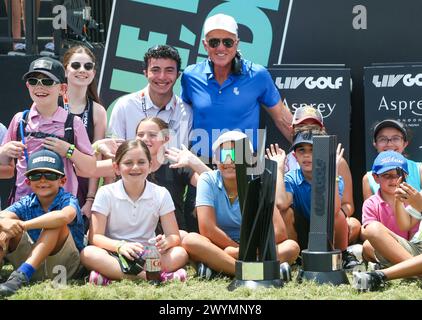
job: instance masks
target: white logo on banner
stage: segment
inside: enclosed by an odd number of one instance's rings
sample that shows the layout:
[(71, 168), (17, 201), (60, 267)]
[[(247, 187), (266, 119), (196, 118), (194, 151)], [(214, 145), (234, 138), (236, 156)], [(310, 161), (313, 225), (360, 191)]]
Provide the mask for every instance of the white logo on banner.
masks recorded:
[(282, 77), (277, 77), (275, 82), (276, 86), (280, 89), (297, 89), (300, 85), (304, 84), (307, 89), (312, 90), (317, 88), (323, 90), (328, 88), (331, 89), (341, 89), (343, 81), (343, 77), (338, 77), (333, 81), (333, 77), (319, 77), (316, 79), (313, 77), (285, 77), (283, 83)]
[(406, 112), (411, 112), (411, 114), (418, 116), (422, 116), (422, 100), (389, 100), (383, 95), (379, 103), (378, 110), (389, 111), (396, 111), (401, 118)]
[(403, 85), (407, 87), (411, 87), (415, 85), (420, 86), (422, 86), (422, 73), (414, 75), (410, 74), (401, 74), (393, 75), (395, 74), (387, 75), (374, 75), (372, 81), (373, 85), (378, 88), (393, 87), (395, 87), (398, 83), (402, 81)]
[(288, 103), (287, 99), (285, 97), (282, 102), (294, 113), (298, 108), (306, 106), (312, 106), (313, 108), (318, 109), (320, 113), (321, 113), (324, 119), (330, 117), (334, 111), (336, 107), (336, 103), (299, 103), (301, 102), (295, 103)]

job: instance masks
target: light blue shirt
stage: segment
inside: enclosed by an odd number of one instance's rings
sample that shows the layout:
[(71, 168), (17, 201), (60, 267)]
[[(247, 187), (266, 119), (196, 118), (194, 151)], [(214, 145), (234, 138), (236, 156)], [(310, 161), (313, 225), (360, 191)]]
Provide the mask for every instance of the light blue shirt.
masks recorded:
[[(208, 157), (212, 156), (211, 146), (220, 134), (220, 130), (233, 130), (237, 129), (247, 134), (253, 143), (254, 148), (256, 151), (257, 139), (257, 132), (260, 120), (260, 103), (270, 108), (276, 105), (280, 99), (280, 95), (267, 69), (260, 65), (255, 64), (242, 58), (242, 74), (230, 74), (222, 85), (218, 83), (208, 60), (187, 67), (183, 73), (181, 79), (182, 91), (181, 96), (183, 100), (192, 106), (193, 114), (193, 129), (204, 129), (194, 131), (190, 138), (194, 147), (197, 142), (200, 146), (208, 144)], [(202, 141), (204, 131), (208, 134), (208, 141)], [(200, 155), (206, 155), (204, 149), (200, 148)], [(198, 147), (193, 150), (198, 151)]]
[(241, 213), (238, 198), (231, 204), (223, 184), (221, 173), (219, 170), (215, 170), (202, 173), (199, 178), (197, 186), (196, 207), (203, 206), (209, 206), (214, 208), (216, 217), (217, 226), (221, 229), (234, 241), (239, 242), (240, 238), (241, 217)]

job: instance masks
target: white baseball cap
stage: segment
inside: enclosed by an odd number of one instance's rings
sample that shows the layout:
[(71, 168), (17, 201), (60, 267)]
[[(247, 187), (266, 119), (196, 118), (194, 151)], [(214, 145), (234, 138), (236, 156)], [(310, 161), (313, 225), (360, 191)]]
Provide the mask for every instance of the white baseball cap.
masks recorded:
[[(235, 142), (243, 139), (248, 137), (245, 133), (238, 131), (229, 131), (220, 135), (214, 143), (213, 142), (212, 149), (213, 153), (215, 154), (222, 144), (226, 142), (233, 141)], [(252, 153), (253, 151), (253, 147), (249, 139), (249, 147), (251, 151)]]
[(211, 31), (219, 29), (220, 30), (224, 30), (231, 33), (236, 35), (237, 38), (238, 34), (238, 26), (234, 18), (228, 15), (222, 14), (221, 13), (210, 17), (206, 19), (205, 23), (204, 24), (204, 36), (205, 36)]

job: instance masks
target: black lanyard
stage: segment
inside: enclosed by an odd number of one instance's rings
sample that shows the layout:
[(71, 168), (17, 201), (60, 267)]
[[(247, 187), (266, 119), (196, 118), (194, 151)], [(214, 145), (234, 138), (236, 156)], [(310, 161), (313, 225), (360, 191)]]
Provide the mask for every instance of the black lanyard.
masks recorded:
[[(89, 106), (88, 97), (87, 99), (87, 103), (85, 107), (84, 111), (81, 118), (85, 128), (88, 128), (88, 120)], [(67, 112), (71, 112), (68, 98), (66, 94), (64, 95), (63, 96), (63, 107)]]
[[(144, 89), (141, 93), (141, 98), (142, 110), (144, 114), (145, 118), (149, 118), (150, 116), (147, 114), (146, 101)], [(173, 114), (176, 108), (176, 99), (174, 99), (173, 103), (173, 107), (168, 118), (166, 122), (168, 124), (169, 128), (172, 128), (174, 124), (174, 122), (176, 121), (172, 120)], [(160, 108), (154, 116), (155, 117), (161, 118), (164, 122), (165, 120), (160, 117), (159, 116), (160, 112), (164, 110), (166, 110), (165, 106), (164, 108)]]

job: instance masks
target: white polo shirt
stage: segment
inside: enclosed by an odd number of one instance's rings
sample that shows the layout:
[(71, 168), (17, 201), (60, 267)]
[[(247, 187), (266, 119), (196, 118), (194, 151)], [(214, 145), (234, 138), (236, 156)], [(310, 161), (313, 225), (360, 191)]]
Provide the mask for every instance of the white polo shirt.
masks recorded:
[(136, 128), (140, 121), (147, 117), (157, 117), (168, 123), (170, 128), (174, 133), (170, 138), (169, 147), (175, 147), (180, 148), (182, 143), (187, 147), (189, 146), (189, 135), (192, 128), (192, 110), (190, 105), (184, 102), (181, 98), (174, 94), (172, 98), (166, 106), (161, 110), (159, 106), (155, 106), (150, 98), (147, 87), (140, 91), (126, 95), (118, 99), (113, 108), (110, 118), (108, 132), (115, 138), (121, 138), (127, 140), (136, 138)]
[(117, 182), (103, 186), (98, 190), (92, 207), (92, 211), (103, 215), (107, 217), (107, 222), (105, 232), (105, 236), (118, 240), (125, 240), (129, 242), (139, 242), (143, 244), (147, 244), (147, 240), (155, 236), (155, 230), (160, 217), (174, 211), (175, 209), (171, 196), (167, 189), (147, 181), (145, 189), (140, 198), (134, 202), (128, 196), (124, 188), (122, 180), (117, 181)]

